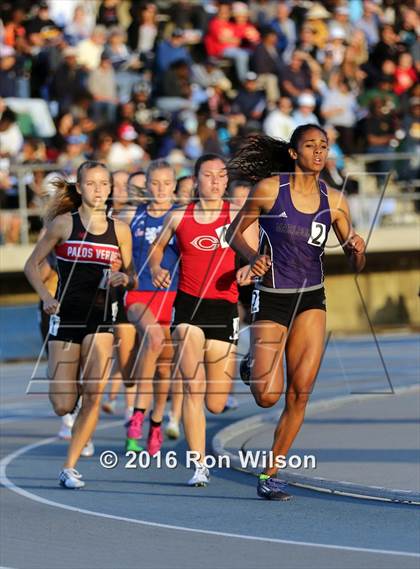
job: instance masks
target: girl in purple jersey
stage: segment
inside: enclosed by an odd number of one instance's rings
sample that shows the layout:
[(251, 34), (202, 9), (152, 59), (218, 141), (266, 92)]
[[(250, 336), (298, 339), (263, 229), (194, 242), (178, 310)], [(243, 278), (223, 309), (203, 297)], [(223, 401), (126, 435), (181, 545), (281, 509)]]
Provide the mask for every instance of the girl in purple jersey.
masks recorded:
[[(322, 256), (331, 225), (357, 273), (365, 266), (365, 242), (353, 231), (348, 204), (343, 194), (326, 186), (319, 178), (328, 156), (328, 139), (324, 130), (316, 125), (307, 124), (299, 127), (293, 132), (289, 143), (261, 135), (251, 136), (228, 164), (232, 175), (251, 180), (255, 186), (249, 198), (227, 231), (227, 239), (234, 250), (251, 265), (251, 274), (258, 279), (252, 299), (251, 351), (242, 368), (243, 375), (249, 370), (251, 390), (258, 405), (262, 407), (270, 407), (277, 403), (283, 390), (283, 355), (285, 352), (287, 369), (287, 385), (285, 395), (285, 407), (275, 431), (272, 449), (273, 456), (286, 456), (302, 425), (307, 404), (321, 362), (326, 326), (326, 313)], [(258, 481), (258, 495), (264, 499), (286, 500), (290, 499), (285, 482), (275, 479), (278, 469), (275, 464), (265, 469)], [(260, 226), (260, 251), (255, 251), (246, 242), (242, 234), (257, 218)]]

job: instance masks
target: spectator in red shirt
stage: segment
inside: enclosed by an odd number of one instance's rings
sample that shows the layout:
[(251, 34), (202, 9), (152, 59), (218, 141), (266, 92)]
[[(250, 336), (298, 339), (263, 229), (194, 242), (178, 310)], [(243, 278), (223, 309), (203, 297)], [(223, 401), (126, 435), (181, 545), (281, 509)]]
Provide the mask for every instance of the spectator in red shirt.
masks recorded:
[(240, 47), (253, 49), (260, 41), (260, 34), (256, 27), (249, 20), (249, 10), (247, 5), (243, 2), (234, 2), (232, 5), (232, 9), (234, 34), (240, 39)]
[(401, 54), (398, 59), (398, 64), (395, 71), (395, 81), (394, 92), (399, 96), (406, 92), (409, 89), (417, 82), (417, 73), (414, 66), (413, 62), (413, 58), (410, 53), (406, 52)]
[(210, 21), (207, 34), (204, 40), (205, 45), (208, 55), (220, 58), (224, 57), (233, 59), (235, 63), (236, 72), (240, 81), (244, 81), (248, 71), (249, 57), (248, 51), (240, 47), (241, 40), (235, 33), (235, 29), (234, 24), (230, 22), (231, 10), (230, 5), (220, 1), (216, 17)]
[(4, 29), (4, 44), (14, 48), (16, 48), (16, 37), (25, 37), (26, 33), (25, 27), (23, 25), (25, 18), (25, 12), (22, 7), (17, 6), (13, 8), (11, 13), (10, 20), (5, 24)]

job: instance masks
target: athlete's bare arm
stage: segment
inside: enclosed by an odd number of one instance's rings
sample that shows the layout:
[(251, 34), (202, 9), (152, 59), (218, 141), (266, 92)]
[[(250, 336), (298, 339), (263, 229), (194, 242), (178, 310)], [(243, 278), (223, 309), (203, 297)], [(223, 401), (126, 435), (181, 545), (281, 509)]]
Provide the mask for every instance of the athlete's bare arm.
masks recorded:
[(252, 247), (248, 244), (244, 234), (247, 229), (263, 215), (271, 210), (277, 197), (279, 189), (279, 176), (274, 176), (265, 179), (258, 183), (251, 192), (243, 207), (239, 212), (228, 229), (226, 237), (232, 248), (251, 265), (251, 269), (254, 276), (263, 276), (267, 271), (271, 264), (270, 258), (266, 255), (259, 255), (256, 247)]
[(111, 286), (123, 286), (129, 289), (136, 288), (137, 286), (137, 276), (134, 270), (132, 260), (132, 237), (130, 227), (125, 223), (118, 219), (114, 219), (115, 226), (115, 230), (121, 254), (122, 270), (112, 271), (109, 281)]
[[(246, 242), (250, 247), (256, 250), (258, 249), (259, 237), (259, 224), (257, 219), (245, 230), (243, 235)], [(252, 273), (250, 263), (244, 266), (237, 270), (236, 275), (236, 279), (239, 286), (244, 286), (252, 284), (254, 276)], [(235, 218), (240, 210), (230, 208), (230, 218), (231, 224)]]
[(362, 237), (355, 232), (353, 227), (348, 203), (344, 195), (341, 192), (328, 188), (328, 196), (331, 212), (331, 219), (334, 231), (342, 247), (344, 252), (351, 262), (353, 269), (357, 272), (362, 271), (366, 263), (365, 250), (366, 245)]
[(168, 288), (170, 285), (170, 272), (166, 269), (162, 268), (161, 264), (164, 254), (166, 248), (176, 231), (184, 215), (186, 208), (180, 208), (169, 213), (165, 219), (161, 232), (157, 236), (155, 240), (152, 244), (149, 249), (148, 261), (151, 272), (153, 285), (158, 288)]
[(71, 233), (72, 227), (72, 222), (70, 214), (63, 214), (55, 218), (51, 223), (47, 225), (46, 230), (43, 236), (36, 245), (32, 253), (25, 264), (24, 271), (25, 275), (32, 286), (38, 294), (43, 302), (43, 309), (48, 314), (54, 314), (57, 310), (60, 304), (53, 297), (48, 290), (43, 281), (43, 276), (41, 270), (41, 266), (48, 255), (54, 248), (57, 244), (68, 239)]

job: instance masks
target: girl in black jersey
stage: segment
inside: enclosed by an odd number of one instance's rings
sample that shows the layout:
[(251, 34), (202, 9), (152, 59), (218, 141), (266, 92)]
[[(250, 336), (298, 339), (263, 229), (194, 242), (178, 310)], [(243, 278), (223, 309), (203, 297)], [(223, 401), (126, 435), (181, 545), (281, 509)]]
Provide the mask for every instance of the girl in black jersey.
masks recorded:
[[(50, 381), (49, 397), (55, 412), (61, 416), (72, 411), (83, 393), (82, 404), (74, 425), (66, 460), (59, 476), (60, 484), (66, 488), (80, 488), (85, 486), (80, 474), (75, 468), (82, 450), (93, 433), (98, 419), (100, 402), (109, 373), (113, 342), (113, 323), (116, 317), (117, 304), (114, 300), (113, 290), (119, 286), (134, 286), (134, 278), (131, 272), (131, 234), (128, 226), (122, 222), (107, 218), (105, 204), (111, 190), (111, 178), (106, 166), (98, 162), (83, 162), (77, 172), (77, 182), (74, 187), (63, 180), (57, 180), (57, 193), (50, 206), (47, 216), (48, 225), (45, 234), (36, 246), (25, 266), (25, 274), (43, 302), (43, 310), (50, 315), (48, 364)], [(55, 250), (59, 280), (55, 299), (43, 284), (39, 268), (40, 264), (52, 250)], [(121, 263), (121, 271), (112, 270)], [(83, 386), (79, 382), (79, 375), (83, 381)]]

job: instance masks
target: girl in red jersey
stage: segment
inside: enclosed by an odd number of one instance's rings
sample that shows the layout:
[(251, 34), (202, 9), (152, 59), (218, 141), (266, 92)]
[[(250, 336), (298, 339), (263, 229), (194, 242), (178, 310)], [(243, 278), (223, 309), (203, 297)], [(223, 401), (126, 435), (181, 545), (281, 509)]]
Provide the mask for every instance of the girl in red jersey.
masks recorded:
[[(59, 475), (59, 483), (66, 488), (80, 488), (84, 486), (81, 475), (75, 468), (82, 450), (93, 433), (98, 419), (101, 399), (109, 373), (113, 342), (113, 325), (116, 315), (117, 302), (113, 302), (113, 289), (119, 286), (135, 286), (135, 279), (131, 272), (131, 234), (128, 226), (120, 221), (109, 219), (106, 214), (105, 204), (111, 190), (111, 178), (106, 166), (98, 162), (86, 161), (78, 168), (76, 185), (69, 185), (63, 180), (57, 181), (58, 191), (49, 209), (47, 229), (25, 265), (26, 276), (43, 301), (43, 310), (50, 315), (48, 368), (51, 381), (49, 395), (54, 411), (61, 416), (74, 410), (81, 394), (83, 394), (81, 407), (74, 425), (65, 463)], [(39, 266), (52, 250), (55, 250), (59, 280), (55, 299), (43, 284)], [(112, 271), (112, 265), (121, 258), (123, 271)], [(83, 386), (79, 382), (79, 374), (83, 379)]]
[[(196, 451), (199, 457), (195, 473), (188, 485), (203, 486), (209, 482), (209, 472), (203, 462), (205, 455), (205, 425), (204, 400), (208, 410), (214, 413), (221, 413), (225, 406), (235, 368), (235, 346), (238, 340), (239, 322), (237, 307), (238, 291), (234, 252), (229, 247), (224, 237), (233, 217), (229, 203), (223, 200), (228, 180), (224, 159), (214, 154), (206, 154), (196, 161), (194, 172), (198, 190), (198, 200), (169, 214), (160, 234), (150, 249), (150, 264), (154, 285), (167, 288), (170, 284), (170, 273), (160, 266), (164, 251), (175, 234), (181, 258), (178, 291), (174, 305), (173, 337), (177, 351), (175, 369), (180, 371), (184, 382), (183, 419), (186, 440), (191, 451)], [(249, 267), (238, 274), (239, 280), (249, 272)]]

